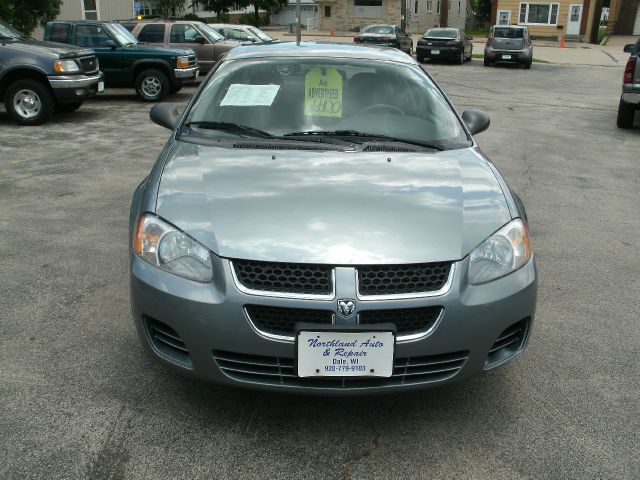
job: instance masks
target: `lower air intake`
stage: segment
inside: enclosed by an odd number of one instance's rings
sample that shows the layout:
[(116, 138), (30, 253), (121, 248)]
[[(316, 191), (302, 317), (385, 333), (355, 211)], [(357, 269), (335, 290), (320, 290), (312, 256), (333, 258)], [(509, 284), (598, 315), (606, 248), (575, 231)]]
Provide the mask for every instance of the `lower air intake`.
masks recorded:
[(493, 345), (489, 353), (486, 363), (486, 367), (491, 367), (503, 362), (521, 351), (524, 346), (529, 330), (530, 318), (528, 317), (515, 323), (503, 331)]
[(150, 317), (144, 317), (144, 321), (148, 336), (154, 348), (160, 355), (184, 366), (191, 367), (192, 363), (189, 352), (184, 343), (176, 331), (167, 325), (157, 320)]

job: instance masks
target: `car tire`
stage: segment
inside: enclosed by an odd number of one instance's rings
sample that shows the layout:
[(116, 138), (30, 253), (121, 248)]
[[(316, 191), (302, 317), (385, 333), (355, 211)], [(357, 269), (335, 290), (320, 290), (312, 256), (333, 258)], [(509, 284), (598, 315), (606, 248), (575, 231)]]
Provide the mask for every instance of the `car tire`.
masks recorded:
[(460, 52), (456, 62), (458, 64), (463, 64), (465, 60), (464, 48)]
[(634, 105), (625, 103), (621, 97), (619, 104), (618, 112), (617, 117), (617, 127), (624, 129), (628, 129), (633, 128), (636, 109), (635, 109)]
[(524, 64), (525, 69), (530, 69), (532, 65), (532, 60), (530, 60)]
[(169, 94), (174, 94), (180, 92), (183, 87), (183, 85), (182, 84), (178, 84), (176, 85), (172, 85), (172, 88), (171, 86)]
[(419, 64), (420, 63), (425, 63), (425, 58), (423, 56), (417, 55), (416, 58)]
[(10, 117), (19, 124), (24, 125), (38, 125), (48, 121), (54, 110), (54, 98), (52, 93), (48, 86), (37, 80), (33, 79), (25, 79), (16, 81), (9, 85), (5, 93), (5, 107)]
[(144, 71), (139, 74), (136, 80), (136, 91), (139, 97), (146, 101), (152, 102), (156, 102), (161, 100), (169, 93), (170, 85), (168, 78), (164, 73), (156, 69), (150, 69)]
[(484, 66), (487, 67), (491, 66), (491, 62), (486, 58), (484, 60)]
[(70, 113), (75, 111), (80, 108), (83, 102), (81, 101), (79, 102), (68, 103), (60, 104), (56, 104), (55, 109), (56, 113)]

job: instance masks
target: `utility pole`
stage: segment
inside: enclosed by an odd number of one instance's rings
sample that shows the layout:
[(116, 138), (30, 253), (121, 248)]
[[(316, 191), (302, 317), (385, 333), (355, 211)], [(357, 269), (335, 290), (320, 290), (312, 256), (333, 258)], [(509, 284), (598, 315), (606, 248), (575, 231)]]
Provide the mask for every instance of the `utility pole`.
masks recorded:
[(406, 4), (407, 0), (401, 0), (401, 23), (400, 27), (402, 31), (406, 31), (406, 22), (407, 6)]
[(296, 0), (296, 41), (297, 45), (300, 45), (301, 39), (301, 0)]

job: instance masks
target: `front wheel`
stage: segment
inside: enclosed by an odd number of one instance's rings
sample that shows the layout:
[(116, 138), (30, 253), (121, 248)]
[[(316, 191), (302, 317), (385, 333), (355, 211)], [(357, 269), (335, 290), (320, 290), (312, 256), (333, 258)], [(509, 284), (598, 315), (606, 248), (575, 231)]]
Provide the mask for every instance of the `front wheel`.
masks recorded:
[(167, 76), (161, 71), (154, 69), (148, 69), (139, 74), (136, 80), (136, 92), (143, 100), (151, 102), (156, 102), (162, 99), (169, 93), (170, 85)]
[(634, 105), (625, 103), (622, 99), (620, 99), (618, 112), (617, 117), (617, 125), (619, 128), (628, 129), (632, 128), (634, 123), (635, 111)]
[(458, 65), (459, 64), (463, 64), (465, 60), (464, 48), (462, 51), (461, 49), (458, 57), (457, 60)]
[(423, 63), (425, 62), (425, 58), (423, 56), (417, 55), (417, 59), (418, 63)]
[(486, 58), (484, 60), (484, 66), (487, 67), (491, 66), (491, 62)]
[(53, 95), (49, 88), (40, 81), (31, 79), (23, 79), (10, 84), (5, 93), (5, 106), (8, 113), (13, 120), (22, 125), (38, 125), (43, 123), (52, 115), (54, 108), (54, 100)]

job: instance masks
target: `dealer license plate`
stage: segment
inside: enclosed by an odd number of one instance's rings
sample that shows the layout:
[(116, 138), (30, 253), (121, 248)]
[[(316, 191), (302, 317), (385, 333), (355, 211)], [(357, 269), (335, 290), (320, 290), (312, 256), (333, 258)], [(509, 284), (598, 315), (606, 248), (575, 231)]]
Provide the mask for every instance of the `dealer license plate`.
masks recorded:
[(393, 372), (394, 336), (392, 332), (379, 331), (375, 332), (351, 332), (329, 331), (318, 332), (308, 331), (302, 331), (298, 333), (297, 344), (297, 361), (298, 377), (390, 377)]
[(513, 57), (510, 55), (502, 55), (502, 58), (506, 60), (509, 60)]
[(100, 81), (98, 84), (97, 91), (99, 92), (103, 92), (104, 90), (104, 82)]
[(440, 50), (431, 50), (431, 54), (433, 55), (437, 55), (440, 54)]

